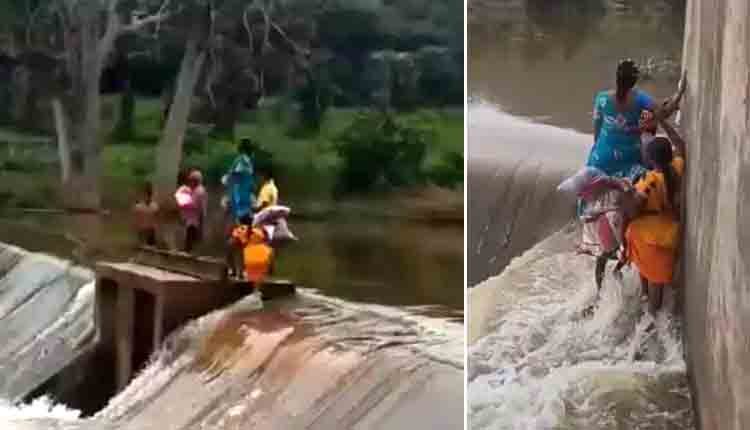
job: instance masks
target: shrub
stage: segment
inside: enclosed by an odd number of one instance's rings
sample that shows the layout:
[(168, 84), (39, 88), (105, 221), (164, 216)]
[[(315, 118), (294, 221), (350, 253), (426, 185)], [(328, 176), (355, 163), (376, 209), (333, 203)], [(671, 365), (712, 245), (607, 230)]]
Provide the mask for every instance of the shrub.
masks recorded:
[(451, 188), (463, 182), (464, 178), (464, 159), (463, 154), (455, 152), (449, 152), (444, 154), (440, 161), (429, 170), (428, 175), (430, 181), (436, 185), (443, 187)]
[(408, 125), (389, 114), (369, 112), (359, 114), (354, 120), (335, 140), (334, 148), (343, 161), (338, 177), (337, 192), (355, 192), (368, 191), (377, 188), (386, 188), (413, 185), (425, 179), (423, 167), (428, 141), (434, 134), (431, 129)]

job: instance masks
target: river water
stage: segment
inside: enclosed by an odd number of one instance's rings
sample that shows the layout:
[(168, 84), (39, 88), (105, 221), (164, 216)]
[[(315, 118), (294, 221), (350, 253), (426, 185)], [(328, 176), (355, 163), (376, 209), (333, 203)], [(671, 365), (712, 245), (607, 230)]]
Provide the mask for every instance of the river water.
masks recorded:
[(582, 318), (581, 311), (595, 298), (592, 258), (575, 255), (574, 201), (554, 191), (559, 182), (582, 166), (592, 142), (591, 115), (594, 92), (613, 86), (615, 66), (620, 59), (630, 57), (646, 65), (641, 87), (661, 98), (674, 90), (680, 69), (685, 1), (595, 0), (470, 0), (468, 19), (468, 209), (467, 252), (469, 287), (469, 313), (468, 414), (471, 429), (685, 429), (694, 427), (681, 340), (680, 319), (671, 313), (676, 300), (673, 296), (655, 320), (641, 312), (636, 275), (629, 270), (622, 281), (607, 277), (598, 309), (592, 318)]
[[(292, 219), (289, 227), (301, 240), (279, 251), (276, 276), (292, 279), (305, 287), (319, 290), (331, 296), (354, 301), (401, 307), (434, 307), (461, 317), (463, 312), (463, 251), (463, 226), (452, 223), (430, 223), (392, 218), (348, 216), (333, 216), (318, 220)], [(134, 254), (134, 240), (129, 213), (116, 213), (101, 217), (5, 212), (0, 211), (0, 239), (33, 251), (48, 252), (68, 258), (83, 253), (81, 257), (89, 263), (95, 259), (128, 259)], [(214, 214), (205, 243), (198, 248), (198, 253), (219, 257), (223, 255), (223, 226), (221, 214)], [(175, 224), (164, 226), (164, 234), (175, 247), (179, 247), (181, 234)], [(87, 246), (94, 249), (80, 249), (80, 239), (99, 236), (98, 245)]]

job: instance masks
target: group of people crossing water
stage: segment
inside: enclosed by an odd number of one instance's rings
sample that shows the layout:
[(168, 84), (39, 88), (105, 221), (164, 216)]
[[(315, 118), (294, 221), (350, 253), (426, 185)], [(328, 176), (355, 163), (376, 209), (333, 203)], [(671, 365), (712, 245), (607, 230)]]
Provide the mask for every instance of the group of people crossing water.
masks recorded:
[[(672, 283), (679, 235), (680, 209), (680, 191), (685, 162), (685, 143), (668, 120), (677, 111), (686, 87), (684, 77), (676, 93), (658, 105), (647, 92), (636, 87), (639, 77), (639, 68), (631, 59), (619, 62), (616, 74), (616, 89), (599, 92), (595, 97), (593, 114), (594, 142), (584, 169), (561, 184), (560, 189), (576, 191), (579, 199), (578, 214), (582, 222), (582, 240), (578, 250), (596, 256), (595, 283), (601, 289), (608, 261), (616, 258), (618, 262), (613, 273), (618, 277), (623, 266), (632, 263), (640, 274), (643, 298), (649, 302), (649, 309), (653, 314), (661, 307), (664, 287)], [(657, 133), (660, 127), (666, 135)]]
[[(290, 212), (288, 208), (278, 205), (279, 191), (275, 183), (270, 161), (256, 167), (254, 154), (257, 148), (249, 138), (240, 140), (238, 154), (222, 178), (225, 194), (221, 201), (221, 206), (224, 213), (227, 266), (231, 277), (242, 278), (257, 282), (270, 274), (273, 265), (274, 249), (279, 243), (296, 239), (287, 227), (286, 218)], [(191, 253), (204, 238), (209, 211), (208, 193), (204, 185), (202, 172), (197, 168), (191, 168), (180, 173), (178, 188), (173, 196), (180, 216), (184, 252)], [(157, 246), (160, 209), (154, 198), (152, 183), (146, 182), (143, 187), (142, 192), (134, 207), (135, 225), (140, 243), (151, 246)]]

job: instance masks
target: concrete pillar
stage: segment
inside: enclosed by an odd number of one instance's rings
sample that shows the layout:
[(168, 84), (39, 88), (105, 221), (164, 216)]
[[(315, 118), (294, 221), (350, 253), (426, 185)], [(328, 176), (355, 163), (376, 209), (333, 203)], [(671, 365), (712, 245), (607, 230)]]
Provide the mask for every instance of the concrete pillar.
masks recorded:
[(688, 73), (688, 91), (683, 106), (683, 127), (688, 145), (686, 183), (686, 208), (683, 257), (685, 298), (685, 337), (688, 366), (700, 428), (704, 430), (740, 430), (750, 428), (750, 135), (747, 130), (750, 125), (750, 9), (747, 0), (688, 0), (683, 65)]
[(119, 288), (115, 315), (116, 337), (115, 341), (116, 347), (116, 372), (117, 390), (119, 391), (125, 388), (130, 380), (133, 370), (132, 366), (133, 348), (134, 313), (135, 307), (135, 296), (133, 288)]

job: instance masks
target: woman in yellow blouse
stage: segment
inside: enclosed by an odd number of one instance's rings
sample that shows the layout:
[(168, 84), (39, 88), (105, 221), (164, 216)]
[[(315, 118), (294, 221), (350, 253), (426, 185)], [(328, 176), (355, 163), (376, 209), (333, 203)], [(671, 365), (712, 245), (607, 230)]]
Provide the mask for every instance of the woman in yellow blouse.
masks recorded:
[(672, 282), (679, 237), (680, 205), (679, 191), (684, 169), (685, 144), (679, 134), (664, 120), (661, 124), (669, 137), (658, 137), (648, 144), (646, 151), (651, 168), (636, 185), (641, 208), (638, 216), (630, 222), (625, 235), (628, 260), (635, 264), (640, 274), (643, 293), (648, 295), (650, 312), (654, 313), (661, 307), (663, 295), (663, 286)]
[(274, 206), (278, 204), (279, 193), (274, 181), (271, 166), (259, 170), (259, 174), (261, 178), (261, 187), (256, 200), (256, 211), (261, 211), (267, 207)]

